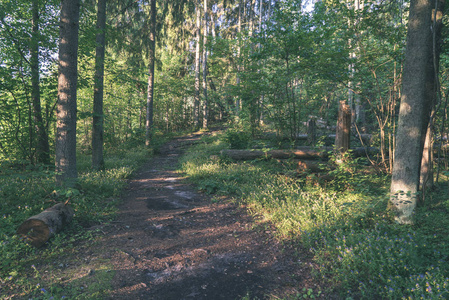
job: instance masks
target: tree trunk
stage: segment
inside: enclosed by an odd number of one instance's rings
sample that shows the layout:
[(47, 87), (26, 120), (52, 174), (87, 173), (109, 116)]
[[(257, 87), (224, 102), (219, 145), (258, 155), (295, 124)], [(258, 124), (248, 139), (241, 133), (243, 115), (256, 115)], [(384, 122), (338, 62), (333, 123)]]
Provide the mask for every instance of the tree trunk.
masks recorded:
[(396, 140), (396, 147), (394, 160), (390, 193), (390, 203), (389, 208), (396, 214), (395, 219), (399, 224), (413, 224), (413, 214), (418, 197), (421, 161), (426, 130), (429, 120), (429, 98), (427, 84), (433, 75), (432, 58), (432, 39), (430, 30), (431, 22), (432, 0), (411, 0), (403, 76), (403, 84)]
[(435, 113), (435, 107), (438, 102), (441, 101), (438, 96), (440, 92), (439, 79), (439, 67), (441, 44), (441, 39), (442, 21), (444, 4), (444, 0), (436, 0), (435, 3), (436, 7), (432, 11), (432, 46), (433, 51), (432, 56), (433, 60), (432, 64), (433, 68), (433, 75), (427, 85), (429, 100), (431, 108), (431, 118), (427, 127), (422, 159), (421, 163), (420, 188), (423, 193), (423, 201), (425, 194), (425, 190), (432, 188), (434, 184), (433, 171), (433, 136), (434, 126), (433, 117)]
[(95, 72), (94, 77), (94, 89), (92, 135), (92, 168), (95, 170), (103, 170), (105, 166), (104, 165), (103, 144), (104, 128), (103, 98), (104, 92), (104, 71), (105, 49), (105, 37), (106, 15), (106, 0), (97, 0), (97, 21), (96, 30), (97, 28), (96, 43)]
[(154, 92), (154, 80), (155, 62), (154, 64), (155, 56), (155, 45), (156, 23), (156, 0), (151, 0), (151, 11), (150, 37), (149, 60), (149, 71), (148, 82), (147, 97), (146, 120), (146, 136), (145, 144), (148, 148), (150, 146), (152, 129), (153, 125), (153, 108), (154, 98), (153, 100)]
[[(240, 93), (240, 73), (241, 69), (240, 64), (241, 41), (241, 37), (242, 17), (242, 0), (239, 0), (238, 19), (238, 29), (237, 27), (238, 33), (237, 40), (238, 44), (237, 49), (237, 66), (236, 83)], [(235, 110), (236, 116), (239, 116), (241, 103), (240, 102), (240, 97), (238, 94), (235, 99)]]
[(350, 139), (351, 117), (351, 110), (349, 106), (344, 101), (340, 101), (337, 124), (335, 143), (335, 149), (337, 152), (344, 153), (349, 149), (350, 145)]
[(316, 124), (315, 119), (312, 118), (308, 120), (307, 125), (307, 144), (311, 146), (314, 146), (316, 143)]
[(195, 3), (197, 4), (196, 11), (196, 40), (195, 63), (195, 88), (194, 111), (194, 125), (195, 131), (199, 126), (199, 116), (200, 94), (200, 36), (201, 16), (199, 0)]
[(427, 189), (432, 188), (434, 184), (433, 175), (433, 127), (430, 123), (426, 131), (426, 135), (424, 145), (422, 158), (421, 162), (420, 181), (420, 187), (419, 185), (420, 190), (424, 192)]
[(54, 206), (47, 209), (36, 215), (29, 218), (21, 224), (17, 230), (17, 234), (24, 238), (26, 240), (32, 245), (39, 248), (45, 244), (53, 235), (59, 231), (72, 220), (74, 213), (73, 209), (69, 206), (63, 203), (59, 203)]
[(42, 114), (40, 94), (39, 77), (39, 5), (38, 0), (33, 0), (32, 7), (32, 34), (30, 46), (30, 54), (31, 76), (32, 88), (31, 92), (33, 111), (34, 125), (37, 136), (36, 157), (38, 162), (46, 164), (50, 164), (50, 153), (48, 135), (43, 121)]
[(76, 99), (77, 93), (77, 67), (78, 45), (79, 15), (80, 7), (79, 0), (62, 0), (61, 6), (59, 50), (59, 65), (58, 88), (57, 117), (57, 128), (55, 146), (55, 159), (56, 183), (60, 186), (73, 186), (77, 178), (76, 157), (76, 117), (77, 103)]
[(206, 129), (208, 126), (208, 106), (207, 85), (207, 46), (206, 48), (207, 42), (207, 34), (208, 36), (207, 29), (207, 0), (204, 0), (204, 21), (203, 28), (204, 32), (203, 37), (203, 79), (202, 77), (203, 83), (203, 93), (204, 97), (203, 108), (203, 129)]

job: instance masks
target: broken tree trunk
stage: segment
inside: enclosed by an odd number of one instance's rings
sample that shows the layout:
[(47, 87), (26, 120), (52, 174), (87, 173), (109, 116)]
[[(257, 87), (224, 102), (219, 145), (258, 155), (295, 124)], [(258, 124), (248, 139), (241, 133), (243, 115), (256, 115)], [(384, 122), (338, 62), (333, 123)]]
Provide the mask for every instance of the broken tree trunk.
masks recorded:
[(307, 123), (307, 143), (311, 146), (315, 146), (317, 138), (316, 135), (316, 124), (315, 119), (310, 119)]
[(221, 155), (230, 157), (235, 160), (249, 160), (261, 158), (268, 158), (285, 159), (294, 158), (305, 159), (328, 158), (328, 151), (332, 151), (332, 147), (325, 147), (319, 150), (314, 149), (310, 147), (302, 147), (302, 148), (291, 150), (271, 150), (266, 152), (259, 150), (234, 150), (226, 149), (221, 151)]
[[(273, 150), (264, 152), (260, 150), (236, 150), (226, 149), (221, 151), (221, 156), (226, 156), (232, 159), (237, 160), (251, 160), (263, 158), (287, 159), (291, 158), (298, 159), (325, 159), (329, 157), (329, 153), (331, 153), (334, 148), (332, 147), (323, 147), (319, 149), (311, 147), (304, 146), (296, 149), (290, 150)], [(380, 152), (377, 148), (369, 147), (360, 147), (352, 150), (351, 152), (354, 157), (362, 157), (368, 155), (374, 155)]]
[(73, 209), (69, 206), (63, 203), (59, 203), (43, 211), (37, 215), (31, 217), (22, 223), (17, 230), (17, 234), (23, 237), (30, 244), (38, 248), (45, 244), (54, 234), (58, 232), (67, 224), (72, 220), (74, 213)]
[(344, 101), (340, 101), (337, 124), (336, 136), (335, 141), (335, 150), (341, 153), (345, 152), (349, 149), (350, 145), (350, 140), (351, 118), (351, 110), (349, 106)]

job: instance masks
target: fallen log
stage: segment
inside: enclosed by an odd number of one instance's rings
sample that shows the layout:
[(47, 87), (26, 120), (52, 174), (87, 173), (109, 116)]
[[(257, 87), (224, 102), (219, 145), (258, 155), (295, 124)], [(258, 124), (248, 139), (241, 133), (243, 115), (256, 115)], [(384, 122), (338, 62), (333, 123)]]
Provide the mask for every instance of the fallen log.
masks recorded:
[[(272, 150), (268, 151), (254, 150), (236, 150), (226, 149), (221, 151), (221, 156), (226, 156), (232, 159), (237, 160), (251, 160), (263, 158), (287, 159), (291, 158), (300, 159), (325, 159), (329, 157), (329, 153), (333, 152), (333, 147), (323, 147), (319, 149), (304, 146), (296, 149), (290, 150)], [(367, 155), (373, 155), (379, 152), (377, 148), (367, 147), (368, 148), (361, 147), (351, 150), (351, 152), (354, 157), (362, 157)]]
[(251, 160), (261, 158), (266, 158), (285, 159), (294, 158), (305, 159), (328, 158), (328, 151), (332, 151), (332, 147), (326, 147), (322, 149), (318, 150), (314, 149), (310, 147), (303, 147), (303, 148), (291, 150), (272, 150), (268, 151), (254, 150), (237, 150), (225, 149), (221, 151), (221, 155), (229, 157), (235, 160)]
[(17, 230), (17, 234), (26, 240), (30, 244), (38, 248), (42, 246), (56, 233), (60, 231), (66, 225), (71, 222), (74, 212), (70, 206), (63, 203), (59, 203), (47, 209), (36, 215), (29, 218), (20, 225)]

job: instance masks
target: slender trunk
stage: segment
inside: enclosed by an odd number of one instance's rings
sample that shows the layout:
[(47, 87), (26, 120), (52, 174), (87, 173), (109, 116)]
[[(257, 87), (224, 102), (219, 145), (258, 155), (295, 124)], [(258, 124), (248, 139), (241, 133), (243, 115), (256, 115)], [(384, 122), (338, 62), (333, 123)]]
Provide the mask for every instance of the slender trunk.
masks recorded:
[(210, 23), (211, 33), (214, 40), (216, 37), (215, 22), (214, 13), (211, 13), (210, 15), (210, 19), (211, 19)]
[(442, 21), (444, 1), (442, 0), (436, 0), (432, 12), (432, 41), (433, 75), (427, 84), (429, 101), (431, 108), (431, 117), (428, 124), (426, 134), (421, 165), (420, 184), (420, 188), (423, 192), (423, 201), (425, 194), (425, 190), (432, 188), (434, 184), (433, 173), (433, 132), (434, 126), (433, 121), (435, 113), (435, 106), (441, 101), (440, 97), (439, 76), (439, 65), (440, 57), (441, 39)]
[(33, 0), (32, 7), (32, 36), (30, 46), (30, 51), (31, 77), (32, 87), (31, 94), (33, 110), (34, 127), (37, 135), (36, 157), (38, 162), (46, 164), (50, 163), (49, 145), (48, 136), (42, 116), (39, 79), (39, 37), (38, 39), (39, 31), (39, 5), (38, 0)]
[(92, 168), (95, 170), (104, 170), (104, 165), (103, 145), (104, 127), (103, 98), (104, 94), (104, 70), (105, 48), (105, 37), (106, 15), (106, 0), (97, 0), (97, 19), (96, 52), (95, 63), (94, 86), (93, 113), (92, 134)]
[(253, 35), (254, 27), (254, 12), (255, 0), (251, 0), (250, 2), (249, 15), (249, 36), (251, 37)]
[[(241, 41), (241, 36), (242, 6), (242, 0), (239, 1), (238, 20), (238, 34), (237, 41), (238, 39), (237, 54), (237, 74), (236, 83), (239, 90), (240, 90), (240, 73), (241, 69), (240, 64)], [(235, 105), (236, 114), (238, 117), (240, 110), (240, 104), (241, 106), (240, 100), (240, 96), (238, 95), (236, 96)]]
[(200, 35), (201, 17), (200, 6), (198, 0), (196, 10), (196, 40), (195, 63), (195, 89), (194, 112), (194, 127), (196, 131), (199, 126), (199, 115), (200, 93)]
[(203, 129), (206, 129), (208, 126), (208, 107), (207, 86), (207, 46), (206, 48), (207, 42), (207, 0), (204, 0), (204, 10), (203, 39), (203, 79), (202, 77), (203, 85), (203, 93), (204, 97), (203, 110)]
[(79, 22), (80, 0), (62, 0), (61, 5), (59, 51), (58, 101), (57, 104), (57, 128), (55, 146), (55, 158), (56, 184), (62, 186), (73, 186), (78, 176), (76, 164), (76, 141), (77, 79), (78, 34), (79, 26)]
[(150, 35), (149, 60), (149, 71), (148, 82), (147, 97), (146, 120), (146, 135), (145, 144), (148, 148), (151, 142), (153, 126), (153, 117), (154, 89), (155, 55), (155, 50), (156, 18), (156, 0), (151, 0), (150, 6), (151, 4)]
[[(263, 106), (264, 98), (264, 92), (262, 91), (259, 102), (258, 106), (259, 110), (258, 118), (259, 126), (262, 125), (263, 125), (263, 112), (264, 104)], [(263, 0), (260, 0), (259, 7), (259, 34), (261, 34), (262, 30), (262, 20), (263, 4)], [(259, 50), (261, 49), (261, 45), (259, 42)], [(260, 70), (259, 68), (259, 72), (260, 74)]]
[(421, 163), (420, 182), (420, 188), (423, 192), (428, 189), (432, 188), (434, 184), (433, 175), (433, 127), (430, 121), (426, 131), (426, 135)]

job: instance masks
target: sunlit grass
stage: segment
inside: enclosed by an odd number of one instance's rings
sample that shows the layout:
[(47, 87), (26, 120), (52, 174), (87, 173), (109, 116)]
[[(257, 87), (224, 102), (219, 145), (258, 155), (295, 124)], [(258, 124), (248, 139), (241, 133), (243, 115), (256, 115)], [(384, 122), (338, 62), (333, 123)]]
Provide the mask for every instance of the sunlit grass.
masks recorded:
[(183, 171), (206, 193), (231, 196), (237, 201), (246, 204), (251, 212), (274, 225), (279, 238), (298, 243), (298, 247), (307, 249), (313, 257), (313, 268), (319, 281), (332, 286), (332, 291), (340, 293), (343, 298), (382, 299), (441, 299), (449, 297), (449, 266), (447, 262), (449, 251), (449, 225), (447, 191), (433, 193), (428, 195), (432, 201), (418, 208), (416, 214), (417, 223), (413, 226), (400, 226), (393, 223), (387, 211), (389, 176), (372, 173), (358, 161), (348, 160), (344, 165), (328, 172), (335, 178), (330, 182), (318, 184), (318, 180), (295, 176), (294, 163), (258, 160), (247, 162), (234, 162), (218, 154), (228, 145), (218, 138), (191, 150), (183, 160)]

